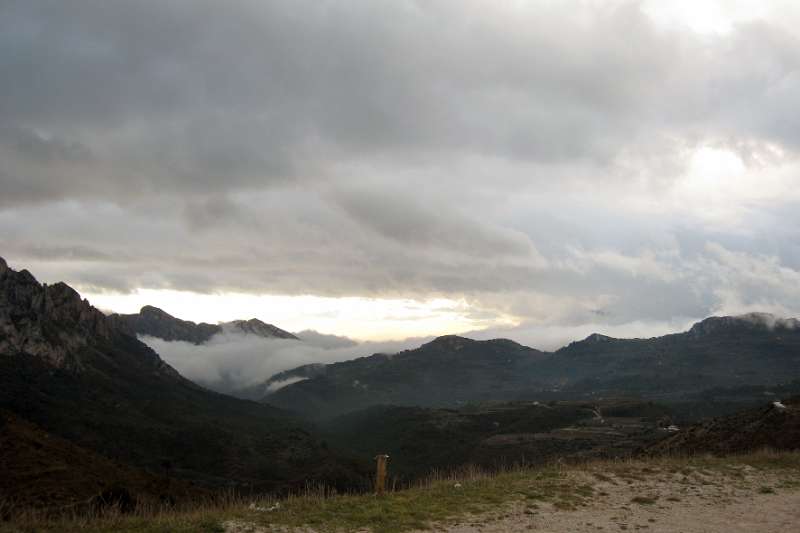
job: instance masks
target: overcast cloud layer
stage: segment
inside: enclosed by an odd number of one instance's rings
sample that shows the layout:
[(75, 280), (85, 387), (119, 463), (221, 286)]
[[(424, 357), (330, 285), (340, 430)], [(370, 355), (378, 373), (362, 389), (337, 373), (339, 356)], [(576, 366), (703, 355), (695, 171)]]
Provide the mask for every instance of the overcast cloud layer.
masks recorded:
[(197, 291), (466, 300), (476, 317), (513, 316), (521, 332), (606, 330), (623, 334), (677, 327), (710, 314), (762, 310), (784, 315), (800, 315), (800, 15), (792, 2), (771, 4), (717, 32), (696, 33), (689, 24), (658, 18), (648, 2), (304, 1), (21, 1), (0, 2), (0, 253), (16, 268), (28, 268), (46, 281), (64, 280), (87, 292), (164, 288)]

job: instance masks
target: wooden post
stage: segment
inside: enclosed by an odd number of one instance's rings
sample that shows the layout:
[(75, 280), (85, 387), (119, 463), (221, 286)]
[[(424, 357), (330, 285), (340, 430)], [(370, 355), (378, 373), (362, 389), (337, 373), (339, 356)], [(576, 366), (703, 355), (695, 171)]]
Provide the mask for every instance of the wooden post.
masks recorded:
[(387, 474), (387, 461), (389, 457), (388, 455), (379, 455), (375, 457), (377, 462), (376, 467), (375, 490), (376, 495), (380, 496), (384, 494)]

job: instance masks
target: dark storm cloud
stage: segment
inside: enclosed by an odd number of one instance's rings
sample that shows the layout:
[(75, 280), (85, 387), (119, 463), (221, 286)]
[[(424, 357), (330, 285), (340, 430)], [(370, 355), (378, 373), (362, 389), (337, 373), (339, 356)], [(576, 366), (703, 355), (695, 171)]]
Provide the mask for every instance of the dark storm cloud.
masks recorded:
[(395, 244), (480, 255), (489, 253), (495, 256), (530, 257), (535, 261), (539, 257), (532, 243), (524, 234), (493, 226), (487, 221), (478, 221), (460, 213), (450, 205), (446, 205), (436, 202), (426, 205), (424, 198), (415, 197), (414, 193), (392, 187), (369, 191), (362, 187), (356, 190), (343, 191), (335, 198), (351, 218), (361, 225), (390, 240)]
[(19, 156), (30, 160), (44, 163), (77, 162), (84, 162), (91, 159), (91, 151), (85, 146), (77, 142), (72, 142), (57, 138), (47, 138), (32, 130), (19, 127), (11, 127), (0, 130), (0, 139)]
[[(0, 13), (0, 244), (7, 260), (39, 271), (48, 282), (64, 278), (88, 290), (132, 290), (138, 287), (304, 294), (464, 298), (474, 304), (476, 317), (503, 311), (525, 320), (575, 325), (602, 318), (611, 325), (643, 318), (659, 322), (758, 305), (792, 312), (790, 285), (800, 263), (791, 224), (799, 142), (800, 45), (791, 25), (775, 18), (740, 24), (724, 35), (703, 35), (654, 23), (639, 2), (544, 2), (518, 3), (378, 1), (141, 1), (3, 2)], [(694, 150), (702, 145), (736, 152), (749, 172), (764, 172), (743, 188), (726, 179), (682, 194)]]
[[(725, 44), (704, 45), (690, 35), (657, 30), (633, 3), (589, 11), (589, 23), (574, 15), (574, 6), (496, 9), (468, 2), (365, 2), (338, 4), (311, 2), (84, 2), (6, 2), (2, 19), (0, 119), (39, 141), (51, 136), (66, 152), (97, 153), (91, 164), (56, 178), (42, 169), (21, 167), (9, 180), (47, 181), (65, 197), (97, 194), (123, 201), (132, 193), (215, 191), (264, 186), (275, 180), (319, 177), (332, 160), (378, 156), (408, 159), (466, 152), (545, 162), (584, 159), (608, 164), (632, 143), (644, 143), (666, 125), (679, 130), (710, 127), (726, 137), (760, 135), (793, 144), (797, 137), (797, 113), (786, 114), (787, 103), (796, 92), (797, 43), (794, 37), (764, 25), (745, 28)], [(5, 146), (29, 157), (30, 147)]]

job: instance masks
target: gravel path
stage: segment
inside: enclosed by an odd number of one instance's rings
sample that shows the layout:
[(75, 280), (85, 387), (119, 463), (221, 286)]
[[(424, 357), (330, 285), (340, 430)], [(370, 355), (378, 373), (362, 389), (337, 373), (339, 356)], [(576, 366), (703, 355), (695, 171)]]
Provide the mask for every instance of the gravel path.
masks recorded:
[(574, 511), (559, 511), (552, 509), (544, 509), (532, 515), (522, 512), (517, 512), (503, 518), (486, 521), (478, 520), (474, 522), (436, 530), (450, 533), (499, 532), (585, 533), (603, 531), (641, 531), (657, 533), (795, 533), (800, 531), (800, 491), (776, 495), (754, 495), (750, 498), (732, 503), (703, 502), (698, 504), (681, 502), (652, 506), (627, 505), (623, 502), (609, 508), (590, 507)]
[(763, 472), (750, 470), (734, 478), (711, 472), (683, 474), (654, 473), (636, 480), (602, 472), (600, 483), (592, 472), (574, 474), (576, 483), (594, 479), (595, 494), (588, 503), (573, 510), (561, 510), (552, 504), (516, 505), (510, 509), (492, 516), (475, 517), (460, 524), (433, 529), (449, 533), (496, 532), (588, 533), (630, 531), (661, 533), (800, 533), (800, 480)]

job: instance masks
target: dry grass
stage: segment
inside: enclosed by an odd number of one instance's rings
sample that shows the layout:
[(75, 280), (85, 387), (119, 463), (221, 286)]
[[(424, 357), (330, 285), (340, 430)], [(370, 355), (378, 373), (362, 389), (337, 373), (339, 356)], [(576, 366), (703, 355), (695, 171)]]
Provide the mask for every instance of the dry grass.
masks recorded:
[(220, 518), (229, 514), (233, 515), (243, 507), (243, 500), (232, 495), (222, 494), (213, 499), (196, 501), (187, 505), (172, 507), (149, 504), (139, 504), (133, 512), (122, 512), (118, 506), (110, 506), (99, 512), (91, 510), (88, 505), (74, 506), (56, 509), (44, 509), (18, 508), (7, 501), (0, 500), (0, 516), (5, 517), (5, 522), (0, 522), (0, 532), (65, 532), (99, 532), (124, 531), (148, 533), (153, 532), (219, 532), (224, 531), (219, 524)]
[[(429, 478), (410, 489), (391, 491), (382, 497), (360, 494), (337, 494), (318, 486), (308, 486), (304, 491), (279, 500), (268, 497), (246, 500), (230, 495), (180, 508), (139, 507), (133, 514), (123, 514), (113, 509), (101, 515), (77, 512), (58, 515), (42, 511), (16, 510), (0, 501), (0, 515), (11, 516), (11, 520), (0, 524), (0, 532), (85, 532), (94, 533), (112, 531), (127, 533), (184, 532), (224, 533), (224, 522), (235, 521), (259, 527), (309, 527), (316, 531), (351, 531), (367, 529), (389, 533), (428, 528), (432, 524), (455, 523), (481, 516), (502, 516), (511, 505), (522, 505), (534, 510), (539, 502), (547, 502), (558, 509), (573, 510), (592, 503), (599, 493), (594, 485), (613, 478), (620, 480), (670, 475), (690, 479), (694, 483), (702, 483), (706, 476), (721, 474), (732, 483), (739, 482), (742, 469), (785, 472), (788, 484), (800, 478), (800, 453), (764, 451), (745, 455), (725, 457), (701, 456), (675, 456), (622, 460), (595, 461), (568, 465), (556, 464), (540, 468), (517, 467), (498, 472), (487, 472), (473, 467), (450, 473), (433, 473)], [(655, 501), (644, 501), (644, 496), (638, 505), (652, 505)], [(251, 504), (262, 509), (275, 509), (271, 511), (250, 509)]]

